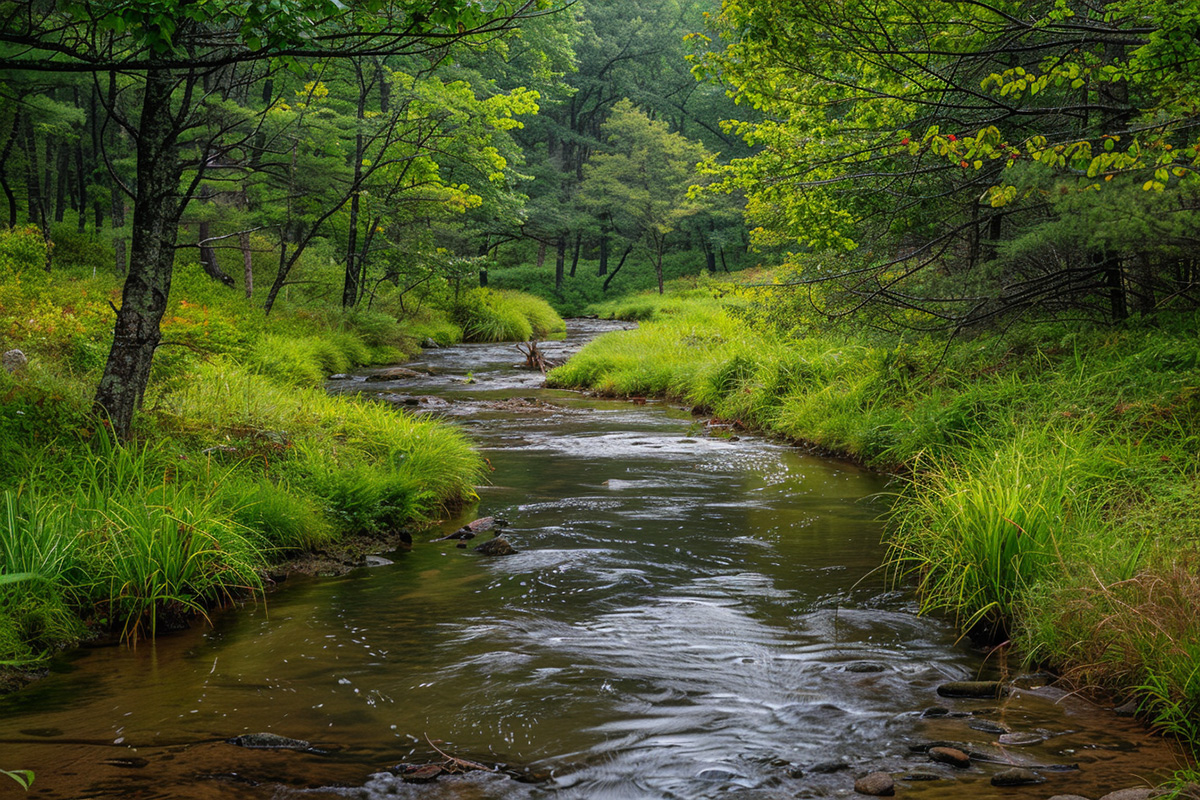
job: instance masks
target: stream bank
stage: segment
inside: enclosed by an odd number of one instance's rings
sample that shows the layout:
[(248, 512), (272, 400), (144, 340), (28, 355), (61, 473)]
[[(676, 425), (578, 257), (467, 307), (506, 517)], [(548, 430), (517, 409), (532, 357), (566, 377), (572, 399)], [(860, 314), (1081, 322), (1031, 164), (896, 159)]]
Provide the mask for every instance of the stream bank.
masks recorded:
[[(110, 647), (76, 652), (56, 663), (50, 677), (0, 703), (0, 737), (9, 756), (34, 769), (46, 798), (400, 797), (513, 800), (607, 798), (788, 798), (844, 795), (864, 773), (887, 771), (905, 793), (930, 798), (1041, 798), (1072, 790), (1088, 796), (1169, 776), (1176, 754), (1140, 726), (1049, 685), (1015, 689), (1002, 699), (943, 698), (937, 690), (949, 681), (1014, 677), (965, 643), (941, 620), (918, 616), (911, 597), (891, 590), (880, 571), (880, 476), (748, 434), (736, 440), (711, 435), (686, 411), (653, 401), (638, 405), (540, 388), (540, 374), (511, 369), (517, 355), (512, 345), (476, 345), (430, 352), (408, 366), (424, 377), (338, 383), (398, 398), (438, 397), (438, 414), (466, 428), (494, 469), (477, 505), (387, 557), (395, 563), (328, 578), (292, 578), (262, 605), (219, 615), (212, 630), (191, 630), (133, 649)], [(480, 771), (413, 785), (385, 769), (442, 759), (435, 747), (458, 758), (511, 765), (535, 782)], [(438, 538), (483, 515), (504, 518), (516, 555), (487, 558)], [(1046, 783), (1028, 788), (993, 788), (991, 778), (1014, 765), (1041, 767)], [(307, 749), (251, 749), (228, 743), (230, 738), (262, 731), (306, 742)], [(930, 747), (945, 742), (976, 756), (964, 769), (931, 759)], [(1032, 735), (1020, 744), (999, 742), (1000, 728)]]

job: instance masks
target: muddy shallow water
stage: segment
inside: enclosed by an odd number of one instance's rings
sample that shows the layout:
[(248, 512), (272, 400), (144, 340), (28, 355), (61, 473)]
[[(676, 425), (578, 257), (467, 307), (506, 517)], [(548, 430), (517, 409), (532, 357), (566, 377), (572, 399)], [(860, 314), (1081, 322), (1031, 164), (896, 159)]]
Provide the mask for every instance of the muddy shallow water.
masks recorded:
[[(433, 350), (412, 366), (421, 377), (369, 383), (358, 378), (330, 383), (332, 391), (360, 391), (455, 420), (480, 443), (494, 470), (476, 508), (417, 539), (413, 550), (387, 556), (396, 562), (335, 578), (293, 579), (263, 604), (221, 614), (212, 630), (194, 629), (147, 646), (83, 649), (58, 660), (50, 677), (0, 702), (0, 766), (37, 771), (32, 797), (225, 798), (359, 797), (468, 798), (781, 798), (851, 796), (855, 774), (882, 769), (896, 775), (898, 796), (1043, 798), (1070, 791), (1090, 796), (1163, 778), (1176, 766), (1175, 753), (1136, 724), (1052, 687), (1017, 689), (1004, 700), (945, 700), (935, 692), (944, 681), (1018, 675), (962, 642), (945, 622), (916, 616), (911, 596), (891, 590), (879, 568), (882, 477), (748, 435), (737, 439), (663, 403), (636, 405), (541, 389), (541, 375), (511, 369), (522, 358), (511, 344)], [(388, 765), (442, 760), (425, 737), (447, 754), (511, 766), (536, 782), (480, 772), (416, 786), (379, 772)], [(484, 514), (503, 518), (517, 555), (489, 558), (434, 538)], [(229, 737), (265, 731), (310, 741), (309, 751), (244, 749), (225, 742)], [(930, 763), (922, 749), (937, 741), (953, 742), (979, 756), (966, 771)], [(1037, 766), (1047, 783), (1029, 788), (993, 789), (989, 777), (1012, 764)], [(545, 346), (553, 358), (606, 324), (576, 326), (571, 341)], [(991, 722), (1038, 740), (1023, 746), (1001, 745)], [(937, 705), (950, 715), (922, 716)]]

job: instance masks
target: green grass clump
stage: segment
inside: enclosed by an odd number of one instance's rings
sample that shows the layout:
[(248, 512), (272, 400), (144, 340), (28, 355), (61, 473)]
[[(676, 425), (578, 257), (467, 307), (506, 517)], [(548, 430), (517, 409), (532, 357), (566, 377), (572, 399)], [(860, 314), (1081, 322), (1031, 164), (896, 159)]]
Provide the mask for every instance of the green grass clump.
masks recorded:
[(542, 338), (552, 333), (565, 331), (565, 324), (555, 311), (544, 301), (532, 296), (514, 292), (483, 289), (473, 289), (460, 297), (454, 308), (455, 322), (462, 328), (464, 341), (479, 342), (526, 341), (531, 339)]

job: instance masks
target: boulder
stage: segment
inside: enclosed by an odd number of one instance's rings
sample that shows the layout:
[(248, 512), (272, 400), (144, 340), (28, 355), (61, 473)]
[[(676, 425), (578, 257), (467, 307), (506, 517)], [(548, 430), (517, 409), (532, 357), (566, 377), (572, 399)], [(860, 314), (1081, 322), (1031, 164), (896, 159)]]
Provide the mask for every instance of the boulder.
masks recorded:
[(895, 792), (894, 780), (890, 774), (883, 772), (874, 772), (856, 780), (853, 788), (857, 793), (870, 796), (893, 796)]

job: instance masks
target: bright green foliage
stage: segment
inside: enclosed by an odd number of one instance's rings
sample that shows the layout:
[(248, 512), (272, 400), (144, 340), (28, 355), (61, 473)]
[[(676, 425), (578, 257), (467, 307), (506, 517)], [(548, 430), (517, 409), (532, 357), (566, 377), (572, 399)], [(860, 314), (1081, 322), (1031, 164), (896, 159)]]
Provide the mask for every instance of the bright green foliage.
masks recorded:
[(688, 217), (700, 212), (700, 204), (688, 198), (688, 188), (699, 179), (694, 168), (707, 155), (701, 146), (670, 130), (666, 124), (651, 119), (627, 99), (614, 105), (611, 116), (601, 129), (607, 147), (592, 156), (584, 167), (584, 180), (581, 186), (581, 204), (596, 214), (611, 219), (618, 230), (625, 230), (649, 257), (655, 268), (660, 295), (663, 291), (663, 259), (668, 237)]
[(553, 334), (565, 332), (565, 323), (547, 302), (539, 298), (515, 292), (475, 289), (462, 294), (452, 311), (456, 322), (462, 328), (464, 340), (478, 342), (526, 341), (546, 338)]
[[(1142, 0), (1116, 0), (1101, 6), (1073, 1), (1006, 7), (947, 1), (913, 5), (882, 0), (822, 1), (726, 0), (711, 25), (713, 51), (695, 56), (696, 74), (729, 84), (736, 100), (766, 114), (766, 119), (725, 123), (759, 150), (752, 157), (707, 165), (717, 191), (744, 191), (757, 245), (865, 253), (848, 262), (793, 255), (798, 271), (791, 282), (804, 286), (814, 308), (835, 318), (882, 306), (872, 323), (898, 328), (955, 330), (1034, 309), (1114, 320), (1179, 301), (1180, 266), (1189, 262), (1200, 141), (1193, 130), (1197, 43), (1184, 33), (1194, 25), (1191, 5)], [(1148, 190), (1168, 195), (1158, 204), (1137, 197)]]

